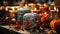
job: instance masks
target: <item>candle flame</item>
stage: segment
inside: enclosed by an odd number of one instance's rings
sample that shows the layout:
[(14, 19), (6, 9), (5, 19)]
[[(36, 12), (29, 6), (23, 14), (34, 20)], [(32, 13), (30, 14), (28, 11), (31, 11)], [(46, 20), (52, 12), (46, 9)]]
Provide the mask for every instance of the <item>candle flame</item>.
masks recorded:
[(54, 10), (56, 10), (56, 7), (54, 7)]
[(37, 10), (35, 7), (34, 10)]
[(57, 13), (59, 11), (57, 8)]
[(43, 13), (46, 15), (47, 13), (48, 12)]

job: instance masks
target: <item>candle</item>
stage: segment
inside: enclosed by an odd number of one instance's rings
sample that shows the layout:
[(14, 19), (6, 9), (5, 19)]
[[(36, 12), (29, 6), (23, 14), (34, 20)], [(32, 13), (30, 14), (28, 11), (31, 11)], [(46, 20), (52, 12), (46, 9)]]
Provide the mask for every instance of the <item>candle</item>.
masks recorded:
[(56, 7), (54, 7), (54, 10), (56, 10)]
[(12, 21), (16, 21), (16, 19), (14, 18), (12, 18)]
[(35, 7), (34, 10), (37, 10)]
[(8, 17), (4, 18), (6, 19), (10, 18)]
[(47, 4), (44, 4), (44, 7), (47, 7)]
[(46, 15), (47, 15), (47, 12), (43, 13)]
[(59, 11), (57, 8), (57, 13)]

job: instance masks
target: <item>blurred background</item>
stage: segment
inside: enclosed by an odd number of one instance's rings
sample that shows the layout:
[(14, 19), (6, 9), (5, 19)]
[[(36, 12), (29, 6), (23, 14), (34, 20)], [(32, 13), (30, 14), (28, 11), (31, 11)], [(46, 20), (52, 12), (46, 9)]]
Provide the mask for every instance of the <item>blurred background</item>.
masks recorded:
[[(27, 32), (27, 34), (30, 33), (30, 34), (60, 34), (60, 0), (0, 0), (0, 24), (1, 26), (0, 26), (0, 31), (1, 31), (1, 33), (3, 33), (3, 31), (4, 31), (4, 34), (6, 33), (6, 34), (9, 34), (9, 33), (11, 34), (15, 34), (16, 31), (16, 34), (18, 34), (18, 33), (26, 33)], [(10, 31), (10, 28), (12, 31)], [(10, 33), (10, 32), (13, 32), (13, 33)], [(3, 30), (4, 28), (5, 30)], [(6, 29), (8, 29), (8, 31)], [(5, 32), (6, 30), (7, 32)], [(2, 31), (3, 30), (3, 31)], [(14, 32), (13, 32), (14, 31)]]

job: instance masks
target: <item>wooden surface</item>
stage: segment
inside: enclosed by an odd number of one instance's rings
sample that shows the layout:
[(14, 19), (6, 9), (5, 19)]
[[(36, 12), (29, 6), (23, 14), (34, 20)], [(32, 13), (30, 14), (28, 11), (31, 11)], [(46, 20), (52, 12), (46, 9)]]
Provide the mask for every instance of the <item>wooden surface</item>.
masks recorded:
[(6, 28), (6, 29), (14, 31), (18, 33), (25, 34), (31, 34), (25, 30), (24, 31), (20, 30), (19, 31), (14, 29), (15, 28), (9, 28), (9, 26), (7, 25), (5, 26), (0, 26), (1, 27)]

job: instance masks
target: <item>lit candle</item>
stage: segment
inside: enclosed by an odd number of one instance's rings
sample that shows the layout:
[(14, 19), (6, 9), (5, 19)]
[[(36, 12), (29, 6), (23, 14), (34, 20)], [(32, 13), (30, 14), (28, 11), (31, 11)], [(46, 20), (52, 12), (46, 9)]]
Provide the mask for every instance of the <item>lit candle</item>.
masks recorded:
[(28, 7), (26, 3), (25, 6), (26, 7)]
[(47, 12), (43, 13), (46, 15), (47, 15)]
[(57, 8), (57, 13), (59, 11)]
[(16, 21), (16, 19), (14, 18), (12, 18), (12, 21)]
[(14, 10), (14, 7), (11, 7), (13, 13)]
[(5, 10), (5, 11), (9, 11), (8, 10), (9, 7), (6, 7)]
[(47, 4), (44, 4), (44, 7), (47, 7)]
[(47, 12), (45, 12), (44, 15), (45, 18), (47, 16)]
[(37, 10), (35, 7), (34, 10)]
[(56, 10), (56, 7), (54, 7), (54, 10)]
[(7, 19), (8, 19), (8, 17), (4, 18)]

